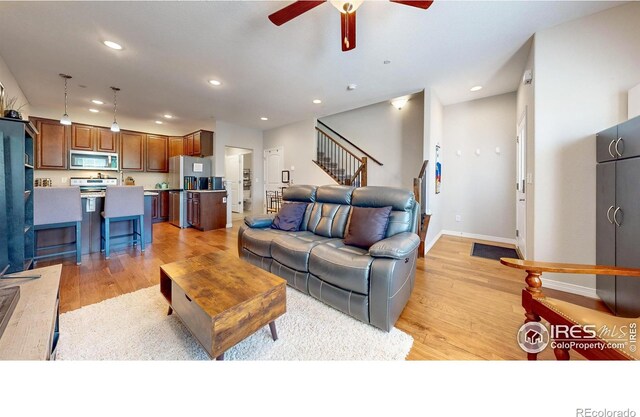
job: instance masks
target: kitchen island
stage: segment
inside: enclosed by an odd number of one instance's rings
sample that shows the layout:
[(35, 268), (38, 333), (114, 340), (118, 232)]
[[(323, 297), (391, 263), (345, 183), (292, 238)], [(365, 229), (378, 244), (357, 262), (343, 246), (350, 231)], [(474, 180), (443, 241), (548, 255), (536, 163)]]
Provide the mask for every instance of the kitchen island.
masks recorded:
[[(104, 192), (95, 191), (97, 192), (85, 192), (81, 193), (83, 218), (82, 219), (82, 255), (98, 252), (100, 252), (101, 240), (101, 213), (104, 209)], [(75, 227), (69, 227), (67, 228), (51, 229), (41, 230), (37, 231), (36, 242), (37, 247), (42, 247), (52, 245), (72, 244), (75, 239)], [(144, 204), (144, 222), (145, 244), (150, 244), (153, 240), (152, 217), (152, 200), (158, 193), (145, 191)], [(111, 224), (111, 236), (133, 233), (132, 221), (124, 221)], [(112, 240), (112, 245), (118, 245), (119, 240)], [(38, 255), (47, 254), (47, 251), (40, 250)], [(124, 238), (120, 241), (124, 242)], [(116, 250), (120, 248), (116, 246)]]

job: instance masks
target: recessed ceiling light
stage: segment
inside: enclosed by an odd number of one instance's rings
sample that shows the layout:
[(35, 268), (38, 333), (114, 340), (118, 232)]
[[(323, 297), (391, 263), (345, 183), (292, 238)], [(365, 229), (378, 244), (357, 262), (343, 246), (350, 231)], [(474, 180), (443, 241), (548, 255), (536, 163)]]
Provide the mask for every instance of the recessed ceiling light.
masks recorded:
[(101, 101), (96, 99), (94, 99), (90, 101), (95, 104), (100, 105), (105, 104)]
[(315, 104), (321, 104), (322, 102), (322, 100), (318, 99), (314, 99), (313, 102)]
[(119, 44), (117, 43), (112, 41), (106, 40), (107, 41), (103, 41), (103, 44), (112, 49), (118, 50), (122, 50), (124, 48)]
[(168, 119), (172, 119), (173, 117), (173, 116), (169, 114), (165, 114), (163, 117)]
[(266, 117), (261, 117), (260, 119), (263, 121), (267, 121), (269, 119)]
[(156, 120), (155, 123), (160, 125), (164, 123), (163, 122), (159, 120)]
[(350, 84), (347, 86), (347, 90), (350, 91), (352, 91), (356, 89), (357, 87), (357, 85), (355, 84)]
[(477, 85), (470, 88), (470, 91), (475, 92), (481, 90), (483, 87), (479, 85)]
[(390, 60), (386, 60), (382, 62), (384, 63), (382, 64), (386, 64), (384, 65), (389, 64), (392, 62)]
[(90, 108), (89, 111), (93, 113), (97, 113), (100, 111), (97, 109)]
[(209, 83), (212, 85), (216, 86), (220, 86), (221, 84), (221, 82), (217, 80), (211, 79), (213, 80), (209, 80)]

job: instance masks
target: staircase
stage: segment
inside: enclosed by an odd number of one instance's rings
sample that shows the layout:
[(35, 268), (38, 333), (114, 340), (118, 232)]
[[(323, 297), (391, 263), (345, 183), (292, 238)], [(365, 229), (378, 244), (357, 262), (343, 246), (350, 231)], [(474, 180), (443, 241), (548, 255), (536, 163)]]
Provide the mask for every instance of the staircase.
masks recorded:
[[(381, 163), (325, 124), (318, 120), (316, 128), (317, 140), (317, 149), (316, 158), (313, 162), (335, 180), (338, 184), (359, 187), (367, 185), (367, 172), (368, 162), (370, 159), (380, 165)], [(358, 156), (347, 148), (347, 144), (368, 156)]]

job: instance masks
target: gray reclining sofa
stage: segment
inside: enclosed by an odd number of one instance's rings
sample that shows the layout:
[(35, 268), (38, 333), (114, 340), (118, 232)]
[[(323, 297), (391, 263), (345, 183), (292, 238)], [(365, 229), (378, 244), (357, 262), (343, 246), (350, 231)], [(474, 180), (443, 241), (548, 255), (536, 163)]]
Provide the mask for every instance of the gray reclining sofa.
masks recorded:
[[(409, 298), (414, 285), (419, 238), (416, 233), (419, 209), (412, 193), (403, 189), (387, 187), (310, 186), (306, 185), (294, 185), (283, 190), (283, 201), (308, 203), (299, 232), (290, 232), (272, 229), (273, 215), (248, 216), (239, 231), (238, 238), (239, 257), (249, 262), (286, 279), (289, 285), (357, 319), (386, 331), (391, 329), (400, 315)], [(368, 250), (344, 244), (343, 239), (347, 231), (352, 206), (365, 207), (392, 207), (385, 238), (374, 244)]]

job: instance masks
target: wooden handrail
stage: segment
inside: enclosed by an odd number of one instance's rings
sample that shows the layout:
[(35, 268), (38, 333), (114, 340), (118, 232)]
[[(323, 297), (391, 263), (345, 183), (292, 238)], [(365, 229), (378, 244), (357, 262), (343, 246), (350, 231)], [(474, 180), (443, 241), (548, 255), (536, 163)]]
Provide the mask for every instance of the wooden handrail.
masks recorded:
[[(356, 149), (361, 152), (376, 163), (381, 166), (384, 164), (382, 163), (365, 151), (333, 129), (318, 119), (317, 122), (324, 127), (336, 135), (341, 139), (348, 143)], [(349, 151), (338, 143), (338, 142), (325, 132), (320, 129), (316, 126), (316, 130), (320, 131), (329, 137), (335, 142), (342, 148)], [(353, 155), (350, 151), (349, 153)]]
[(630, 276), (640, 276), (640, 269), (610, 266), (592, 265), (555, 263), (532, 261), (509, 258), (500, 258), (501, 264), (510, 267), (540, 274), (547, 272), (552, 273), (586, 274), (607, 275)]
[(360, 162), (362, 162), (362, 159), (350, 151), (329, 135), (328, 134), (317, 127), (315, 127), (316, 130), (321, 133), (327, 138), (340, 148), (342, 149), (348, 154), (353, 157)]
[(353, 175), (350, 180), (351, 185), (352, 184), (363, 169), (365, 165), (363, 164), (360, 165), (360, 166)]
[(428, 160), (424, 160), (420, 170), (420, 172), (417, 178), (424, 178), (426, 169), (428, 164)]

